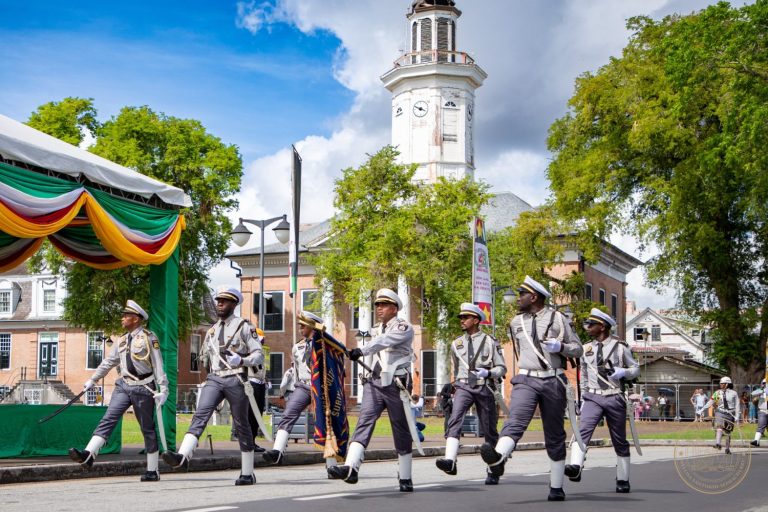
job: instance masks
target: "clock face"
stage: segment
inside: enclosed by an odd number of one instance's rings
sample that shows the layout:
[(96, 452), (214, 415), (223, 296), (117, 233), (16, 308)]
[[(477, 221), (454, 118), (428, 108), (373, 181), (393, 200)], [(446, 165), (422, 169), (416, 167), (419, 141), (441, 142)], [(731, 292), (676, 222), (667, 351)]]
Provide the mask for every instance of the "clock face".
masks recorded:
[(466, 110), (467, 118), (468, 120), (472, 120), (473, 116), (473, 105), (471, 104), (467, 104)]
[(414, 103), (413, 108), (413, 114), (417, 117), (424, 117), (428, 113), (429, 107), (428, 103), (421, 100)]

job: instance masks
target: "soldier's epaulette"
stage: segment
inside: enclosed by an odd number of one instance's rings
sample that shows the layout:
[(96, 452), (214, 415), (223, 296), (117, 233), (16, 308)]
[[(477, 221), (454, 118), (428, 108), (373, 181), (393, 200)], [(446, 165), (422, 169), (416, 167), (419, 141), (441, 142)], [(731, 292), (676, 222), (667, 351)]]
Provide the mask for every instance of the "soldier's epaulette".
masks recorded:
[(211, 326), (207, 332), (207, 334), (212, 335), (215, 333), (215, 326)]
[(593, 347), (592, 343), (587, 343), (583, 345), (584, 355), (591, 355), (593, 352)]
[(629, 344), (624, 340), (619, 339), (618, 342), (620, 344), (624, 346), (625, 347), (629, 348)]

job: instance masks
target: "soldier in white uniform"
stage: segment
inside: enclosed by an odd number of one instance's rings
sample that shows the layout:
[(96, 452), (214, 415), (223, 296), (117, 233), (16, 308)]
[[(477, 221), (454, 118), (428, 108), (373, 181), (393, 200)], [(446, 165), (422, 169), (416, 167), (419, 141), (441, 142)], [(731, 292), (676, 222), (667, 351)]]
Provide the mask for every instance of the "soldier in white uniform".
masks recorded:
[(94, 432), (92, 437), (84, 450), (70, 448), (69, 454), (72, 459), (87, 468), (91, 467), (99, 451), (106, 443), (118, 422), (127, 409), (132, 406), (144, 438), (147, 457), (147, 469), (140, 481), (159, 481), (158, 462), (159, 448), (154, 420), (155, 403), (162, 405), (168, 397), (168, 380), (164, 371), (159, 342), (155, 334), (143, 327), (143, 323), (148, 319), (148, 313), (133, 300), (128, 300), (122, 314), (121, 323), (123, 328), (127, 330), (114, 345), (110, 355), (104, 359), (91, 377), (84, 385), (85, 390), (92, 388), (95, 382), (102, 378), (113, 368), (119, 365), (122, 377), (118, 379), (107, 411)]
[(583, 348), (577, 336), (573, 331), (567, 318), (553, 307), (544, 304), (551, 295), (544, 286), (527, 276), (519, 289), (518, 306), (519, 314), (515, 316), (510, 325), (515, 351), (518, 357), (519, 372), (511, 381), (514, 386), (509, 416), (502, 429), (501, 437), (496, 444), (484, 443), (481, 448), (481, 456), (489, 467), (489, 471), (498, 476), (503, 474), (506, 461), (523, 435), (538, 406), (542, 419), (546, 449), (550, 460), (550, 484), (549, 501), (563, 501), (565, 497), (563, 486), (566, 449), (566, 437), (563, 420), (567, 404), (567, 380), (564, 374), (567, 356), (577, 358), (583, 354)]
[(163, 460), (175, 469), (188, 465), (199, 438), (217, 406), (225, 399), (229, 402), (241, 452), (241, 473), (234, 485), (251, 485), (255, 483), (254, 471), (254, 440), (248, 418), (249, 400), (244, 386), (251, 386), (247, 381), (247, 368), (264, 364), (264, 358), (257, 331), (248, 321), (233, 314), (236, 307), (243, 299), (238, 289), (231, 288), (219, 292), (216, 296), (216, 310), (219, 321), (210, 328), (205, 338), (201, 352), (201, 361), (209, 366), (209, 373), (201, 391), (197, 409), (178, 452), (167, 451), (162, 454)]
[(726, 446), (725, 453), (730, 454), (731, 433), (738, 422), (740, 417), (740, 399), (737, 392), (733, 388), (732, 380), (726, 376), (721, 378), (720, 383), (720, 389), (714, 392), (710, 400), (704, 406), (704, 410), (714, 405), (716, 405), (714, 425), (716, 429), (716, 441), (713, 447), (719, 450), (722, 448), (722, 439), (724, 432), (726, 435)]
[(401, 300), (393, 290), (381, 289), (376, 293), (375, 312), (381, 323), (372, 329), (373, 338), (361, 348), (350, 350), (350, 359), (355, 360), (363, 358), (366, 365), (373, 370), (372, 374), (366, 371), (362, 373), (363, 399), (358, 422), (348, 450), (345, 464), (329, 468), (328, 473), (330, 479), (341, 479), (350, 484), (357, 483), (359, 469), (362, 463), (365, 449), (371, 439), (376, 422), (386, 408), (392, 428), (395, 447), (398, 454), (399, 486), (401, 492), (412, 492), (412, 436), (404, 407), (410, 407), (411, 374), (410, 370), (413, 359), (413, 327), (408, 321), (397, 317), (397, 313), (402, 306)]
[[(640, 372), (639, 364), (634, 359), (626, 342), (611, 334), (611, 329), (616, 326), (615, 320), (609, 315), (593, 307), (584, 327), (593, 341), (585, 345), (580, 367), (581, 377), (581, 389), (583, 402), (580, 419), (580, 431), (583, 442), (587, 446), (600, 420), (605, 418), (617, 459), (616, 493), (630, 493), (629, 475), (630, 465), (630, 447), (626, 436), (627, 402), (621, 382), (636, 379)], [(565, 474), (574, 482), (580, 482), (586, 454), (581, 449), (575, 441), (571, 446), (571, 463), (565, 467)]]
[[(279, 464), (282, 460), (291, 430), (305, 409), (310, 406), (312, 398), (311, 390), (312, 368), (312, 337), (314, 329), (300, 321), (298, 328), (303, 338), (295, 342), (292, 348), (292, 364), (291, 368), (295, 377), (294, 388), (288, 399), (276, 433), (273, 449), (266, 451), (263, 455), (264, 460), (272, 464)], [(316, 315), (302, 310), (300, 316), (321, 325), (324, 321)]]
[(761, 387), (752, 392), (752, 397), (758, 397), (758, 422), (754, 440), (749, 443), (753, 446), (759, 447), (761, 438), (764, 434), (765, 430), (768, 425), (768, 391), (766, 388), (766, 381), (764, 378), (761, 383)]
[[(436, 460), (436, 467), (450, 475), (457, 475), (457, 460), (462, 424), (466, 413), (474, 404), (478, 415), (480, 431), (484, 433), (486, 442), (495, 445), (498, 440), (496, 403), (494, 395), (489, 386), (498, 386), (506, 371), (501, 347), (494, 338), (481, 331), (480, 324), (486, 318), (485, 314), (477, 305), (470, 303), (463, 303), (458, 314), (464, 334), (453, 341), (451, 345), (451, 358), (453, 369), (455, 391), (452, 412), (447, 424), (445, 457)], [(500, 478), (489, 471), (486, 478), (486, 485), (497, 485)]]

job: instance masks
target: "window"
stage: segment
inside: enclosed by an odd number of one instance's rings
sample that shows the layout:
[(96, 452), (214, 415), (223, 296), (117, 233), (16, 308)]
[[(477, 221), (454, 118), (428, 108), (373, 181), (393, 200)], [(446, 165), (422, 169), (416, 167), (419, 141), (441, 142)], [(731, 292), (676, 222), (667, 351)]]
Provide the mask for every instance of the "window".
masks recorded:
[[(265, 331), (283, 331), (283, 300), (284, 292), (279, 291), (264, 293), (265, 299), (264, 325), (262, 329)], [(259, 293), (254, 293), (254, 315), (258, 315), (259, 311)]]
[(449, 100), (444, 103), (444, 107), (447, 108), (457, 108), (457, 106), (454, 101)]
[(360, 320), (360, 306), (351, 306), (351, 322), (353, 330), (359, 330)]
[(267, 370), (267, 378), (271, 385), (271, 389), (269, 389), (269, 396), (278, 396), (280, 386), (284, 372), (283, 364), (284, 358), (284, 354), (280, 352), (270, 352), (269, 357), (269, 366)]
[(103, 404), (102, 394), (103, 390), (102, 386), (94, 386), (86, 392), (86, 400), (85, 404), (91, 406)]
[(301, 290), (301, 310), (310, 312), (322, 317), (322, 305), (320, 293), (315, 289)]
[(399, 116), (402, 115), (403, 111), (403, 108), (399, 106), (400, 107), (397, 107), (395, 114), (395, 116)]
[(616, 320), (618, 319), (618, 299), (617, 295), (613, 294), (611, 294), (611, 315), (615, 321)]
[(104, 357), (105, 341), (102, 341), (103, 332), (97, 331), (95, 332), (87, 332), (87, 352), (86, 369), (92, 370), (97, 368), (101, 363)]
[(0, 313), (11, 313), (11, 291), (0, 291)]
[(691, 332), (691, 336), (695, 337), (699, 337), (700, 335), (700, 330), (698, 329), (693, 329)]
[(421, 372), (422, 380), (421, 386), (422, 390), (422, 394), (425, 398), (429, 397), (433, 397), (437, 395), (437, 365), (436, 352), (433, 350), (422, 350), (422, 368)]
[(356, 397), (360, 397), (359, 377), (360, 369), (359, 365), (356, 361), (352, 361), (352, 370), (350, 378), (349, 376), (349, 381), (351, 385), (351, 396)]
[(56, 308), (56, 289), (47, 289), (43, 291), (43, 311), (47, 313), (55, 312)]
[(606, 304), (606, 293), (604, 289), (599, 289), (599, 302), (604, 305)]
[(651, 332), (651, 340), (654, 341), (661, 341), (661, 329), (660, 325), (652, 325)]
[(645, 340), (643, 336), (644, 331), (645, 333), (645, 328), (643, 327), (635, 327), (634, 330), (634, 340), (637, 342), (644, 342)]
[(201, 336), (198, 334), (192, 334), (190, 337), (190, 372), (200, 372), (199, 363), (199, 355), (201, 343)]
[(421, 63), (433, 61), (431, 53), (425, 53), (432, 49), (432, 20), (428, 18), (420, 19), (421, 32), (420, 37)]
[(458, 122), (459, 110), (454, 108), (445, 108), (443, 111), (443, 140), (446, 141), (454, 142), (458, 141)]
[(586, 283), (585, 286), (585, 299), (591, 301), (593, 300), (593, 293), (592, 284), (590, 283)]
[(0, 333), (0, 370), (6, 370), (10, 369), (11, 343), (11, 333)]

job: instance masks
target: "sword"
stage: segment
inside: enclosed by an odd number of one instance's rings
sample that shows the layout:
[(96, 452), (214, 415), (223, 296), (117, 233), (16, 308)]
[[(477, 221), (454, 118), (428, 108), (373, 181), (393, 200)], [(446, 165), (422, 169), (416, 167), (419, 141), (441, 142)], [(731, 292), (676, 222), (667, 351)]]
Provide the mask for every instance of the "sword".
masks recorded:
[(500, 389), (496, 388), (492, 388), (488, 383), (488, 379), (486, 379), (486, 386), (492, 393), (495, 401), (504, 414), (508, 416), (510, 413), (509, 407), (507, 405), (501, 393)]
[[(161, 443), (163, 451), (168, 451), (167, 441), (164, 427), (164, 423), (162, 411), (162, 405), (155, 401), (156, 414)], [(153, 399), (154, 401), (155, 390), (146, 385), (143, 386), (153, 394)]]
[(46, 422), (53, 418), (59, 414), (72, 405), (82, 397), (88, 390), (84, 390), (75, 396), (71, 399), (64, 405), (51, 414), (37, 421), (39, 425)]
[(566, 391), (567, 404), (569, 420), (570, 421), (574, 439), (584, 454), (587, 450), (587, 449), (581, 436), (580, 430), (579, 419), (576, 414), (575, 399), (572, 387), (556, 377), (565, 387)]
[(267, 429), (263, 420), (262, 415), (255, 400), (252, 387), (247, 379), (244, 381), (238, 377), (239, 382), (243, 385), (245, 393), (248, 398), (251, 407), (258, 425), (264, 436), (269, 442), (274, 442), (271, 433)]
[(418, 452), (423, 456), (425, 455), (421, 443), (419, 439), (414, 417), (413, 412), (410, 406), (410, 396), (407, 390), (398, 378), (394, 378), (395, 381), (400, 389), (400, 398), (403, 403), (405, 415), (408, 423), (409, 429), (412, 439), (416, 446)]
[[(625, 402), (625, 407), (629, 421), (630, 429), (633, 439), (633, 443), (638, 454), (638, 455), (643, 456), (635, 423), (633, 411), (630, 410), (630, 401), (627, 396), (626, 386), (627, 386), (626, 380), (622, 378), (619, 381), (620, 387), (622, 392), (621, 395)], [(604, 362), (611, 373), (609, 375), (615, 371), (613, 363), (609, 360)], [(597, 373), (598, 378), (604, 381), (606, 380)]]

